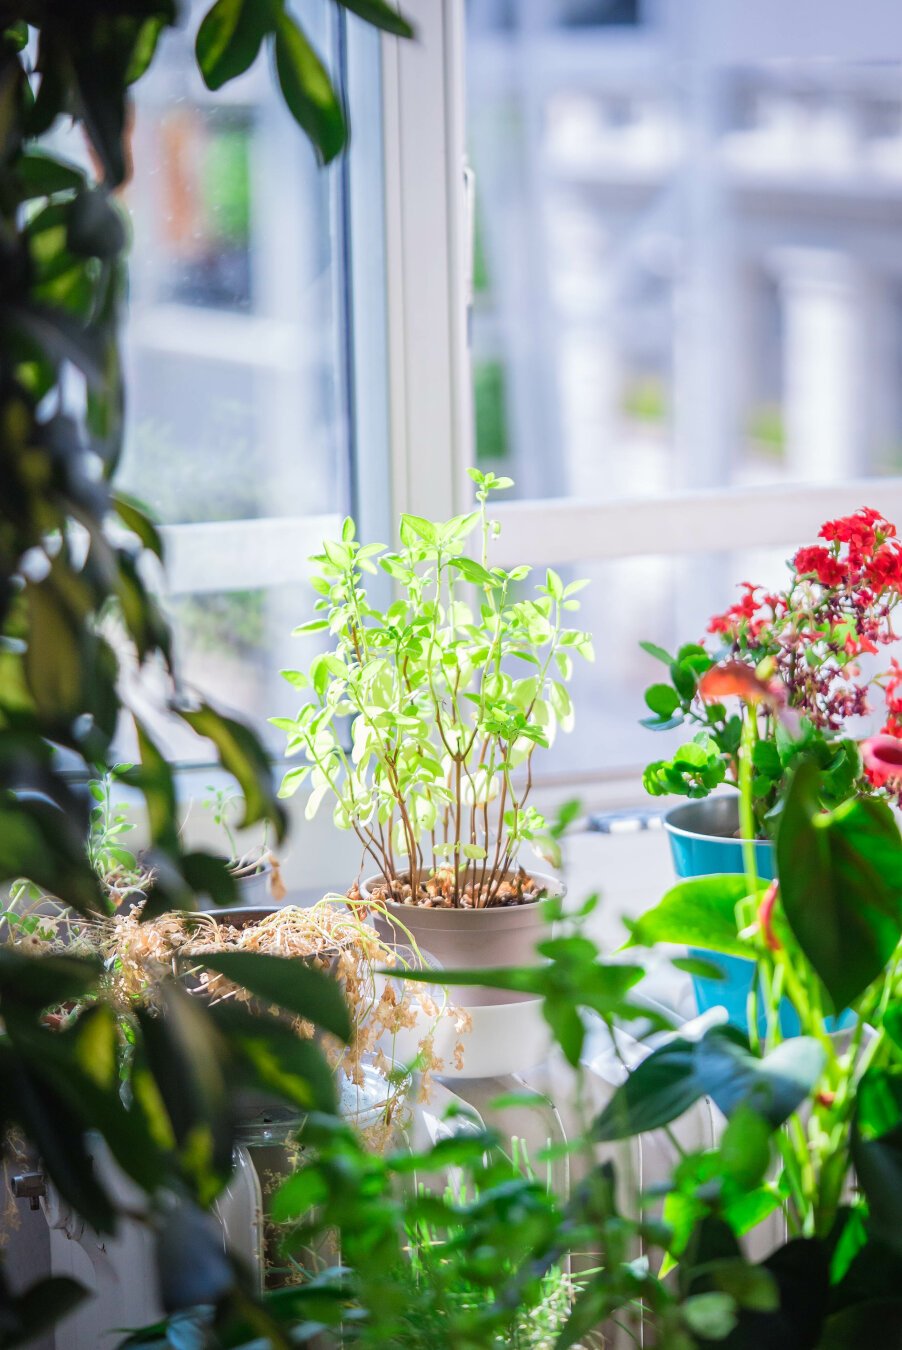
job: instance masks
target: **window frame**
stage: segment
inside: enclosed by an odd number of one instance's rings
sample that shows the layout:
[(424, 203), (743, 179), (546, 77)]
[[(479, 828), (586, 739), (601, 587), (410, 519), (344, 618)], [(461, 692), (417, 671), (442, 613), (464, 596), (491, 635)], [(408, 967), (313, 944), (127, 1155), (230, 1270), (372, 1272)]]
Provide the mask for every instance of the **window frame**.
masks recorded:
[[(383, 37), (383, 56), (393, 508), (440, 518), (467, 508), (472, 498), (465, 470), (475, 462), (470, 350), (467, 339), (472, 277), (472, 178), (466, 159), (466, 77), (465, 0), (424, 0), (417, 10), (418, 40), (411, 44)], [(822, 482), (688, 489), (653, 497), (604, 500), (561, 498), (496, 502), (493, 512), (503, 527), (493, 553), (499, 564), (563, 565), (651, 556), (679, 559), (694, 555), (792, 545), (815, 534), (824, 519), (850, 512), (876, 498), (888, 516), (902, 516), (902, 476)], [(557, 789), (569, 783), (596, 784), (598, 801), (606, 806), (643, 797), (628, 770), (547, 775), (545, 785)], [(678, 21), (671, 5), (657, 0), (644, 6), (647, 18), (668, 28)], [(716, 44), (719, 56), (737, 59), (719, 22)]]

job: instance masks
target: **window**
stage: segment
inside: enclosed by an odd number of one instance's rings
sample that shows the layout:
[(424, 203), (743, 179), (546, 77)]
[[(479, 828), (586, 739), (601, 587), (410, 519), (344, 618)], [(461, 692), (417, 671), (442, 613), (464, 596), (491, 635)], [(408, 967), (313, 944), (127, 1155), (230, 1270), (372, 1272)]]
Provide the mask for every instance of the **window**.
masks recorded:
[[(818, 6), (818, 24), (785, 26), (783, 8), (728, 4), (565, 5), (529, 0), (501, 15), (493, 0), (469, 0), (466, 57), (468, 150), (476, 178), (471, 342), (477, 462), (514, 477), (520, 502), (504, 509), (504, 558), (556, 566), (593, 579), (583, 598), (587, 626), (596, 631), (600, 662), (575, 688), (579, 734), (556, 745), (553, 761), (557, 773), (614, 774), (665, 748), (640, 727), (643, 689), (656, 672), (636, 643), (698, 640), (709, 615), (728, 605), (743, 578), (773, 582), (790, 545), (803, 542), (825, 517), (869, 503), (898, 518), (902, 508), (902, 273), (896, 263), (902, 238), (902, 65), (897, 24), (873, 8), (860, 17), (853, 44), (839, 31), (850, 19), (841, 0)], [(815, 59), (814, 46), (825, 42), (862, 60)]]
[[(385, 472), (385, 416), (366, 408), (367, 386), (362, 382), (352, 406), (354, 334), (371, 344), (366, 354), (369, 384), (385, 377), (371, 309), (381, 305), (381, 157), (366, 124), (379, 126), (379, 37), (355, 19), (341, 23), (333, 6), (305, 0), (298, 13), (331, 68), (342, 79), (353, 61), (352, 125), (362, 124), (367, 163), (358, 169), (357, 149), (343, 162), (324, 171), (281, 101), (265, 61), (212, 97), (203, 89), (185, 31), (169, 34), (150, 75), (137, 86), (135, 176), (127, 196), (134, 232), (126, 355), (130, 376), (127, 439), (118, 483), (148, 504), (165, 527), (169, 557), (164, 600), (174, 625), (183, 678), (221, 705), (248, 714), (280, 753), (285, 739), (266, 725), (266, 716), (294, 710), (295, 696), (278, 673), (304, 659), (290, 630), (307, 617), (312, 600), (304, 585), (306, 561), (354, 504), (354, 412), (367, 413), (367, 456)], [(364, 175), (369, 207), (366, 242), (370, 293), (354, 284), (354, 196)], [(156, 728), (170, 755), (184, 760), (198, 754), (195, 738), (168, 724)]]

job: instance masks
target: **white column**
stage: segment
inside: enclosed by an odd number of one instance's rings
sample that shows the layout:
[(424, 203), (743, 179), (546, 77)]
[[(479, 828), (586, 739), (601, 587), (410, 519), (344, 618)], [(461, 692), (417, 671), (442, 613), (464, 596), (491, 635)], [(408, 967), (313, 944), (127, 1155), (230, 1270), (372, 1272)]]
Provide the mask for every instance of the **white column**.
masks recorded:
[(783, 311), (783, 395), (788, 474), (794, 480), (829, 482), (853, 476), (864, 469), (868, 453), (869, 387), (874, 372), (868, 370), (868, 289), (855, 261), (840, 253), (813, 249), (791, 248), (779, 251), (776, 260)]

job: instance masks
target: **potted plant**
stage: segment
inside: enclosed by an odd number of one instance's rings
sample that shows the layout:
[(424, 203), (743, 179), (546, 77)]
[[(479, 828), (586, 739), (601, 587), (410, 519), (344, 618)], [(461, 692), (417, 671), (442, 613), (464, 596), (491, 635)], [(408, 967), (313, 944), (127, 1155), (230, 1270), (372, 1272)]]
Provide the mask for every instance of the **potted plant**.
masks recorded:
[[(642, 646), (668, 667), (669, 681), (651, 685), (644, 695), (651, 714), (643, 724), (657, 731), (689, 724), (698, 730), (669, 760), (654, 761), (646, 768), (643, 783), (652, 796), (681, 795), (691, 800), (666, 812), (665, 823), (679, 877), (744, 871), (738, 794), (716, 792), (719, 787), (738, 789), (741, 770), (740, 747), (747, 726), (749, 732), (752, 809), (748, 825), (760, 877), (774, 876), (773, 839), (783, 807), (789, 777), (802, 758), (814, 760), (822, 771), (818, 786), (824, 808), (834, 807), (852, 795), (887, 794), (865, 766), (849, 723), (869, 713), (875, 689), (887, 696), (888, 732), (902, 731), (902, 720), (892, 721), (900, 677), (894, 664), (889, 674), (867, 675), (860, 663), (897, 640), (892, 619), (902, 596), (902, 548), (894, 526), (873, 509), (863, 508), (849, 516), (828, 522), (820, 530), (821, 543), (800, 548), (788, 564), (790, 576), (786, 589), (771, 593), (746, 581), (741, 599), (710, 621), (704, 642), (685, 645), (673, 656), (649, 642)], [(726, 959), (727, 985), (695, 979), (700, 1009), (725, 1003), (733, 1020), (742, 1022), (750, 966)]]
[[(308, 672), (283, 671), (293, 686), (311, 692), (295, 718), (270, 719), (288, 734), (288, 755), (302, 755), (306, 763), (287, 771), (280, 792), (286, 797), (309, 783), (308, 820), (330, 796), (335, 824), (359, 836), (366, 875), (352, 895), (377, 909), (377, 924), (384, 934), (415, 943), (448, 965), (528, 964), (544, 929), (540, 897), (562, 893), (558, 880), (532, 871), (521, 863), (520, 848), (547, 840), (546, 822), (531, 801), (535, 749), (549, 746), (557, 729), (570, 730), (574, 714), (568, 687), (575, 655), (593, 659), (590, 635), (565, 625), (583, 582), (566, 583), (551, 569), (531, 594), (522, 589), (530, 568), (491, 566), (488, 546), (499, 530), (486, 510), (490, 493), (511, 486), (511, 480), (473, 470), (478, 509), (442, 523), (404, 514), (397, 548), (357, 542), (354, 522), (346, 519), (340, 540), (327, 542), (315, 559), (318, 616), (295, 632), (331, 634), (334, 645), (314, 658)], [(381, 568), (396, 585), (396, 598), (382, 610), (367, 591), (367, 578)], [(481, 543), (475, 558), (462, 551), (475, 530)], [(497, 1001), (490, 991), (482, 991), (472, 1001)]]
[(237, 893), (236, 906), (242, 908), (269, 909), (285, 900), (286, 893), (278, 860), (268, 846), (268, 828), (265, 821), (262, 826), (262, 836), (258, 842), (242, 850), (239, 846), (235, 831), (239, 815), (243, 816), (244, 799), (241, 793), (231, 787), (224, 788), (209, 784), (206, 789), (210, 795), (202, 804), (209, 811), (215, 824), (222, 832), (228, 847), (226, 865), (236, 884)]

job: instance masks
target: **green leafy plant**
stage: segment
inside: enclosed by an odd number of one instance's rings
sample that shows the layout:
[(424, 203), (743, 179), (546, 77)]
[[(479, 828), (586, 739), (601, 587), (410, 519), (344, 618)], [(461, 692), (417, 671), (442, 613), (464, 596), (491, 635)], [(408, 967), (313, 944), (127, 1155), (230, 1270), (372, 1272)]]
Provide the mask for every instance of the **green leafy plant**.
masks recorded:
[(89, 862), (100, 879), (113, 908), (117, 908), (130, 897), (143, 897), (153, 880), (153, 873), (145, 867), (137, 854), (125, 846), (125, 836), (133, 832), (137, 826), (124, 808), (116, 803), (114, 796), (115, 783), (134, 767), (125, 763), (114, 766), (100, 778), (91, 781), (88, 786), (95, 803), (91, 810), (87, 847)]
[[(104, 788), (93, 810), (72, 779), (97, 780), (108, 770), (119, 726), (134, 732), (140, 760), (120, 776), (142, 795), (150, 835), (146, 863), (156, 878), (143, 912), (196, 907), (198, 894), (232, 900), (235, 883), (221, 859), (182, 848), (174, 776), (153, 735), (122, 699), (122, 667), (155, 663), (170, 711), (197, 732), (242, 790), (245, 826), (268, 820), (279, 839), (286, 829), (269, 758), (259, 739), (241, 723), (185, 696), (174, 676), (171, 633), (143, 579), (142, 554), (163, 555), (160, 534), (140, 504), (113, 486), (122, 447), (124, 395), (119, 340), (125, 285), (126, 224), (113, 193), (129, 176), (129, 90), (152, 63), (159, 37), (181, 17), (175, 0), (82, 0), (76, 5), (9, 0), (0, 13), (0, 336), (0, 886), (21, 882), (20, 900), (32, 905), (48, 894), (82, 915), (106, 914), (111, 864), (131, 872), (123, 825)], [(155, 1011), (142, 1010), (135, 1052), (144, 1094), (122, 1101), (116, 1054), (117, 1023), (110, 1009), (73, 1010), (72, 1004), (102, 976), (95, 962), (4, 949), (0, 950), (0, 1138), (8, 1158), (10, 1129), (36, 1146), (48, 1176), (79, 1214), (102, 1234), (116, 1230), (119, 1205), (94, 1173), (84, 1139), (92, 1131), (104, 1137), (118, 1163), (144, 1194), (159, 1241), (159, 1270), (167, 1308), (197, 1296), (250, 1309), (258, 1327), (269, 1325), (204, 1211), (229, 1175), (237, 1084), (248, 1072), (244, 1050), (218, 1026), (217, 1015), (168, 990)], [(218, 0), (202, 22), (197, 55), (207, 84), (217, 87), (249, 66), (264, 42), (273, 49), (285, 98), (324, 161), (338, 153), (346, 138), (345, 114), (322, 63), (282, 0)], [(24, 1345), (86, 1295), (76, 1281), (42, 1280), (15, 1294), (0, 1271), (0, 1346)], [(97, 176), (58, 156), (44, 138), (69, 118), (85, 134)], [(410, 29), (394, 8), (378, 0), (349, 0), (341, 6), (401, 35)], [(186, 1282), (171, 1253), (188, 1246), (197, 1280)], [(34, 910), (23, 921), (40, 944), (40, 915)], [(300, 1091), (289, 1061), (280, 1091)], [(270, 1064), (283, 1063), (277, 1042)]]
[[(445, 893), (456, 906), (465, 898), (478, 906), (498, 904), (524, 842), (541, 843), (548, 833), (543, 817), (530, 802), (534, 751), (549, 745), (558, 727), (568, 731), (574, 720), (569, 688), (574, 653), (591, 661), (594, 649), (588, 633), (564, 626), (567, 613), (576, 610), (582, 582), (565, 583), (552, 569), (529, 597), (519, 591), (530, 569), (491, 567), (488, 547), (498, 528), (487, 515), (489, 494), (511, 486), (511, 480), (471, 470), (479, 510), (440, 523), (407, 514), (401, 518), (399, 549), (357, 542), (353, 520), (346, 519), (340, 540), (327, 542), (315, 559), (318, 616), (294, 631), (331, 634), (335, 646), (313, 658), (308, 672), (283, 671), (292, 686), (311, 693), (296, 717), (270, 719), (287, 734), (289, 755), (300, 754), (308, 762), (285, 773), (280, 795), (289, 796), (307, 782), (311, 790), (306, 815), (311, 819), (326, 796), (332, 797), (334, 824), (356, 832), (365, 855), (395, 895), (406, 881), (414, 903), (430, 898), (426, 886), (436, 866), (449, 869)], [(369, 598), (364, 579), (381, 568), (396, 584), (400, 596), (382, 611)], [(477, 530), (482, 545), (477, 558), (463, 553), (467, 538)], [(351, 746), (345, 748), (345, 718), (351, 718)]]
[(826, 542), (797, 550), (790, 564), (791, 579), (787, 589), (774, 593), (744, 582), (742, 599), (711, 620), (705, 642), (683, 645), (674, 656), (652, 643), (642, 643), (644, 650), (667, 666), (669, 681), (651, 684), (644, 696), (651, 715), (642, 723), (655, 731), (690, 724), (699, 729), (670, 759), (650, 763), (643, 779), (647, 791), (656, 796), (674, 794), (702, 799), (724, 782), (736, 787), (744, 710), (732, 713), (710, 685), (709, 672), (728, 659), (786, 692), (785, 704), (797, 715), (789, 729), (766, 703), (752, 711), (757, 733), (753, 756), (756, 833), (773, 836), (789, 779), (801, 759), (814, 760), (822, 771), (819, 782), (824, 806), (836, 806), (854, 792), (871, 793), (876, 783), (865, 771), (857, 745), (846, 729), (849, 719), (869, 712), (872, 693), (884, 686), (887, 700), (887, 734), (898, 735), (902, 725), (894, 718), (896, 674), (864, 677), (859, 661), (895, 640), (892, 617), (902, 598), (902, 551), (894, 526), (875, 511), (864, 508), (850, 516), (824, 524), (819, 535)]

